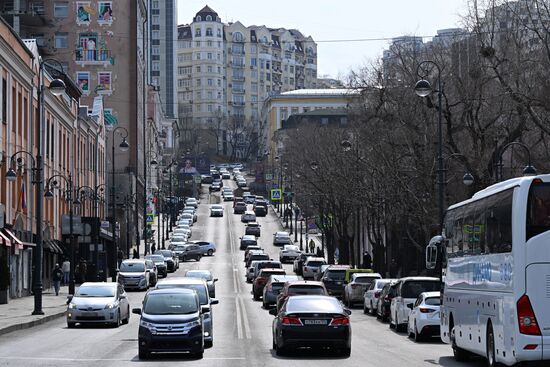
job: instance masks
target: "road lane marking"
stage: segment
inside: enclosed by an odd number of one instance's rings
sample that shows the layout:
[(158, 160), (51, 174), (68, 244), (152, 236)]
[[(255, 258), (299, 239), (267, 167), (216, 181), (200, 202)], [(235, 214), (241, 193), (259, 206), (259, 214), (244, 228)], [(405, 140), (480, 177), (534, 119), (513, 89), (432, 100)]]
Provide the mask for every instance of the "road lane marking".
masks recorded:
[(236, 317), (237, 329), (237, 333), (238, 339), (243, 339), (243, 333), (241, 316), (240, 307), (239, 298), (238, 295), (235, 299), (236, 312), (237, 318)]
[(242, 318), (244, 326), (245, 336), (246, 339), (251, 339), (251, 332), (250, 330), (249, 319), (248, 319), (245, 305), (244, 300), (239, 296), (238, 298), (241, 303), (241, 309), (243, 314), (243, 318)]
[[(0, 359), (5, 360), (16, 360), (39, 361), (43, 360), (50, 361), (78, 362), (89, 362), (104, 361), (108, 362), (111, 361), (115, 362), (130, 361), (134, 361), (135, 357), (130, 359), (118, 358), (71, 358), (49, 357), (30, 357), (4, 356), (0, 356)], [(200, 360), (245, 360), (245, 357), (204, 357)]]

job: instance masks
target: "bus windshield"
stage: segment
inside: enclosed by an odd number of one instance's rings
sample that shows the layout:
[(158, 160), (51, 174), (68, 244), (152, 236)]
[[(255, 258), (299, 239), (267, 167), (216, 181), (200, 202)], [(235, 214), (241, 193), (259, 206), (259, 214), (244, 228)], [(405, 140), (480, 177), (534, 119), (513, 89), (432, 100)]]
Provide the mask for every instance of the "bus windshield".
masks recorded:
[(527, 216), (526, 240), (539, 234), (550, 230), (550, 184), (546, 183), (538, 183), (534, 182), (531, 186), (528, 199)]

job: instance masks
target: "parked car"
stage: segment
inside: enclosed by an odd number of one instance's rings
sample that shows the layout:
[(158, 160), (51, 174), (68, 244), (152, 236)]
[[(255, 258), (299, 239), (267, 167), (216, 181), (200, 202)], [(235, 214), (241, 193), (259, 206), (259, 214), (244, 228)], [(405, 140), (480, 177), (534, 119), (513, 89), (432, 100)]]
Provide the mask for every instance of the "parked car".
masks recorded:
[(390, 314), (391, 301), (395, 296), (396, 292), (397, 280), (395, 281), (391, 281), (383, 287), (379, 297), (379, 301), (377, 305), (376, 314), (377, 318), (381, 320), (382, 322), (386, 322), (389, 318)]
[(197, 292), (202, 310), (204, 333), (204, 343), (207, 348), (212, 347), (213, 343), (213, 312), (212, 305), (220, 303), (218, 300), (210, 296), (207, 284), (203, 279), (190, 277), (177, 277), (161, 281), (157, 285), (155, 289), (190, 289)]
[(280, 246), (289, 245), (293, 244), (290, 237), (289, 233), (284, 231), (278, 231), (273, 234), (273, 245), (276, 246)]
[(368, 287), (377, 279), (381, 279), (383, 277), (378, 273), (353, 273), (351, 276), (350, 282), (345, 285), (344, 292), (343, 300), (345, 304), (349, 307), (357, 303), (362, 303), (364, 300), (364, 294)]
[(200, 261), (203, 255), (203, 251), (200, 247), (199, 245), (193, 243), (189, 243), (183, 247), (183, 251), (181, 252), (180, 257), (181, 261), (187, 261), (191, 259), (193, 259), (196, 261)]
[(130, 317), (130, 306), (123, 285), (118, 283), (92, 282), (85, 282), (78, 287), (74, 295), (68, 297), (68, 305), (66, 314), (67, 328), (74, 328), (78, 322), (80, 325), (93, 323), (110, 324), (117, 327), (121, 324), (128, 324)]
[(269, 277), (265, 286), (263, 289), (262, 301), (262, 305), (264, 309), (268, 309), (271, 305), (275, 305), (277, 301), (277, 297), (286, 282), (291, 282), (299, 280), (298, 276), (292, 275), (280, 275), (276, 274)]
[(147, 293), (143, 301), (143, 308), (134, 308), (133, 312), (141, 315), (138, 334), (138, 353), (139, 359), (148, 359), (151, 352), (189, 352), (194, 356), (202, 359), (205, 347), (204, 338), (204, 329), (203, 325), (204, 311), (201, 306), (197, 292), (191, 289), (170, 289), (156, 289)]
[(150, 275), (146, 267), (145, 261), (141, 259), (127, 259), (122, 261), (119, 268), (118, 279), (118, 283), (124, 286), (125, 289), (130, 289), (147, 290), (150, 285)]
[(223, 205), (219, 204), (212, 204), (210, 207), (210, 217), (223, 217), (224, 208)]
[(252, 286), (253, 300), (259, 300), (263, 293), (263, 290), (267, 282), (268, 278), (272, 275), (286, 275), (286, 271), (281, 268), (264, 268), (259, 271), (258, 275), (254, 278)]
[(161, 255), (148, 255), (144, 258), (153, 261), (157, 269), (157, 273), (158, 277), (163, 277), (164, 279), (167, 275), (167, 269), (166, 264), (164, 261), (164, 257)]
[(409, 337), (413, 337), (416, 342), (420, 342), (426, 338), (434, 336), (440, 337), (440, 313), (441, 295), (439, 291), (433, 292), (424, 292), (420, 294), (414, 304), (408, 303), (407, 307), (411, 309), (408, 320), (408, 333)]
[(388, 283), (396, 281), (398, 279), (376, 279), (367, 289), (364, 294), (363, 309), (364, 314), (370, 314), (374, 315), (376, 312), (382, 291), (384, 286)]
[[(196, 220), (195, 219), (196, 215), (193, 213), (187, 212), (183, 212), (178, 219), (178, 224), (181, 223), (188, 223), (190, 227), (191, 227)], [(183, 222), (183, 220), (188, 220), (188, 222)]]
[(213, 242), (205, 241), (191, 241), (193, 242), (188, 242), (190, 243), (198, 245), (202, 251), (203, 255), (212, 256), (216, 251), (216, 246)]
[(244, 214), (247, 209), (247, 206), (245, 202), (241, 201), (238, 201), (234, 203), (233, 210), (234, 214)]
[(325, 286), (320, 282), (309, 281), (303, 280), (291, 282), (286, 282), (282, 289), (277, 298), (277, 310), (279, 310), (287, 299), (292, 296), (301, 295), (328, 295)]
[(240, 250), (247, 250), (245, 249), (249, 246), (253, 246), (257, 245), (257, 241), (255, 236), (253, 235), (245, 235), (241, 237), (240, 238)]
[[(179, 266), (179, 259), (172, 250), (157, 250), (154, 254), (162, 255), (167, 265), (167, 268), (168, 272), (175, 272)], [(178, 261), (177, 265), (176, 261)]]
[(299, 257), (294, 261), (293, 266), (293, 271), (298, 275), (302, 275), (303, 265), (305, 261), (308, 257), (314, 257), (317, 255), (314, 253), (309, 253), (305, 252), (307, 253), (301, 253)]
[(196, 212), (197, 211), (193, 208), (188, 208), (190, 209), (184, 209), (182, 213), (183, 214), (191, 214), (193, 219), (193, 222), (196, 222), (198, 218)]
[(253, 210), (256, 216), (260, 217), (264, 217), (267, 216), (268, 211), (267, 206), (256, 205), (256, 203), (253, 208)]
[(320, 271), (320, 269), (321, 265), (325, 265), (327, 263), (325, 259), (320, 257), (311, 257), (306, 259), (304, 263), (302, 271), (302, 275), (304, 279), (313, 279), (314, 275), (318, 272)]
[(184, 273), (186, 277), (198, 278), (203, 279), (206, 283), (208, 287), (208, 290), (210, 297), (215, 298), (215, 284), (218, 280), (218, 278), (214, 278), (210, 270), (188, 270)]
[(144, 259), (146, 267), (146, 270), (149, 274), (149, 286), (153, 286), (157, 283), (158, 279), (158, 271), (156, 266), (154, 262), (149, 259)]
[(190, 227), (189, 223), (179, 222), (173, 232), (175, 234), (179, 233), (183, 233), (187, 232), (188, 237), (191, 237), (192, 235), (192, 231)]
[(394, 328), (398, 331), (404, 330), (407, 324), (410, 310), (406, 305), (410, 303), (414, 303), (420, 294), (424, 292), (436, 291), (440, 291), (441, 287), (441, 280), (433, 277), (407, 277), (405, 278), (401, 278), (397, 283), (397, 288), (395, 297), (392, 299), (390, 309), (390, 328)]
[(256, 216), (254, 212), (252, 211), (248, 211), (248, 210), (244, 212), (241, 217), (241, 222), (246, 223), (251, 222), (255, 222), (256, 220)]
[(325, 285), (329, 295), (337, 297), (342, 297), (344, 293), (345, 282), (344, 282), (346, 270), (352, 268), (348, 265), (331, 265), (325, 269), (321, 278), (321, 282)]
[(248, 222), (246, 226), (245, 227), (245, 234), (248, 235), (253, 235), (256, 237), (260, 237), (261, 233), (261, 226), (259, 223), (255, 222)]
[(293, 261), (300, 256), (301, 252), (298, 246), (292, 245), (284, 245), (282, 249), (279, 252), (279, 259), (282, 263), (287, 262), (291, 262)]
[(327, 347), (345, 357), (349, 357), (351, 353), (351, 341), (350, 310), (344, 308), (340, 302), (334, 297), (314, 295), (316, 296), (298, 296), (290, 297), (279, 310), (273, 309), (269, 313), (276, 316), (272, 324), (273, 348), (277, 355), (285, 355), (291, 348), (304, 347)]
[(191, 197), (186, 199), (185, 204), (187, 206), (194, 206), (192, 207), (197, 208), (199, 203), (197, 199)]

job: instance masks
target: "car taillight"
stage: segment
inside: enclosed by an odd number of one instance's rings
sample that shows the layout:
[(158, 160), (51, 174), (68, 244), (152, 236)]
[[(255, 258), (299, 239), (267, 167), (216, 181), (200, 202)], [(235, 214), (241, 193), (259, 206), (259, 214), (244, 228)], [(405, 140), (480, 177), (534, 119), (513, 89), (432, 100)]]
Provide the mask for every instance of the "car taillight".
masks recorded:
[(258, 277), (256, 278), (257, 282), (258, 283), (266, 283), (266, 279), (264, 278)]
[(519, 325), (520, 333), (528, 335), (541, 335), (540, 327), (539, 329), (536, 318), (529, 299), (528, 295), (523, 295), (517, 302), (517, 310)]
[(377, 292), (375, 292), (374, 295), (375, 298), (379, 298), (381, 292), (379, 291)]
[(436, 311), (436, 310), (428, 308), (424, 308), (420, 307), (419, 310), (422, 313), (431, 313)]
[(284, 325), (302, 325), (302, 324), (299, 318), (286, 316), (282, 318), (281, 323)]
[(348, 317), (335, 317), (331, 322), (329, 326), (348, 326), (350, 322)]

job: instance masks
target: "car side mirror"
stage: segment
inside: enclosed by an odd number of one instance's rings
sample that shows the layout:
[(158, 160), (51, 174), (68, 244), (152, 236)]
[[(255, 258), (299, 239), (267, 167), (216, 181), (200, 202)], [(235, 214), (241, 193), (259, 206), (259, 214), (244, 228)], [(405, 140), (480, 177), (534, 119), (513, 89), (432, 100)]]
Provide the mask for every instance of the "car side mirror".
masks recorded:
[(133, 308), (132, 311), (132, 313), (140, 315), (142, 314), (142, 312), (141, 308)]
[(413, 308), (413, 303), (410, 303), (406, 305), (407, 307), (408, 308), (412, 310)]
[(210, 300), (210, 304), (212, 305), (217, 304), (219, 304), (219, 300), (218, 299), (214, 299), (214, 298)]
[(344, 308), (344, 311), (348, 316), (352, 314), (352, 311), (350, 309), (346, 308)]
[(269, 310), (269, 314), (275, 316), (277, 315), (277, 310), (276, 308), (272, 308), (270, 309)]
[(203, 313), (209, 312), (210, 311), (210, 307), (208, 306), (201, 306), (200, 312)]
[(127, 298), (126, 294), (122, 294), (118, 297), (121, 299), (126, 299)]
[(217, 282), (219, 279), (218, 278), (214, 278), (213, 281), (213, 282)]

